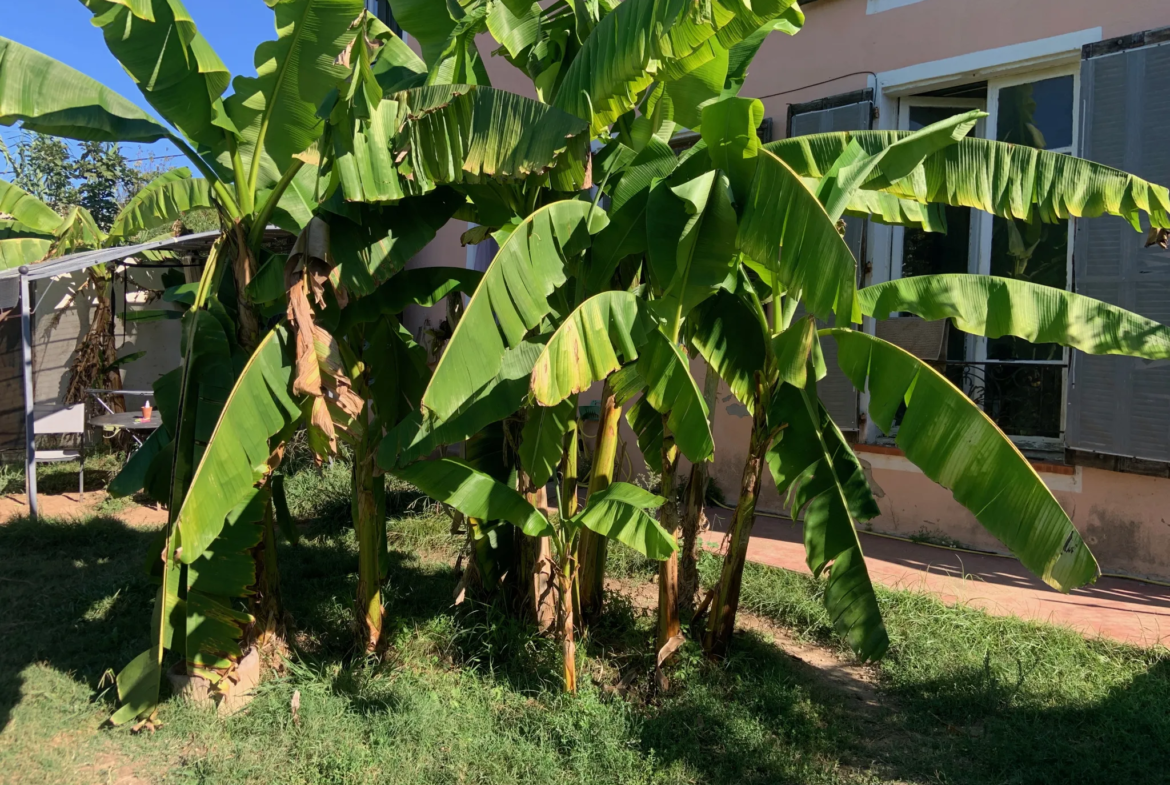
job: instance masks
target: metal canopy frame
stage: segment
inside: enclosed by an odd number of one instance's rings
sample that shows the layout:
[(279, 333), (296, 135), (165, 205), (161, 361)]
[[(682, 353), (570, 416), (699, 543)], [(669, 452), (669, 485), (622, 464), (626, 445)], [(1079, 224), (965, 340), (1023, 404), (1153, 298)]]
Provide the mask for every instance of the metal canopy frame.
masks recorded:
[[(146, 252), (174, 250), (207, 251), (222, 233), (216, 230), (160, 240), (136, 245), (82, 252), (28, 266), (21, 266), (0, 271), (0, 281), (19, 278), (19, 286), (22, 346), (22, 367), (25, 423), (26, 485), (30, 516), (35, 520), (38, 514), (36, 469), (33, 375), (31, 282), (74, 273), (111, 262), (121, 262)], [(267, 226), (264, 241), (271, 241), (289, 237), (292, 233), (275, 226)], [(152, 267), (161, 265), (150, 263)]]

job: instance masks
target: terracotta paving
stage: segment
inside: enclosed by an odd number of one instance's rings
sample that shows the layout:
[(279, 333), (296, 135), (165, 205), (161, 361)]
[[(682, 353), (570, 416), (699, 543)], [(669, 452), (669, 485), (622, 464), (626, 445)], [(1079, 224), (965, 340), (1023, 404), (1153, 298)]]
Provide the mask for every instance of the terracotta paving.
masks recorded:
[[(954, 551), (863, 534), (862, 543), (872, 580), (888, 587), (933, 593), (948, 604), (965, 604), (998, 615), (1009, 615), (1069, 627), (1090, 638), (1099, 636), (1144, 646), (1170, 645), (1170, 587), (1117, 578), (1102, 578), (1095, 584), (1067, 595), (1057, 592), (1033, 576), (1014, 559)], [(747, 555), (750, 561), (807, 573), (801, 527), (790, 521), (757, 517)], [(710, 507), (707, 512), (712, 530), (704, 536), (709, 546), (719, 548), (732, 512)]]

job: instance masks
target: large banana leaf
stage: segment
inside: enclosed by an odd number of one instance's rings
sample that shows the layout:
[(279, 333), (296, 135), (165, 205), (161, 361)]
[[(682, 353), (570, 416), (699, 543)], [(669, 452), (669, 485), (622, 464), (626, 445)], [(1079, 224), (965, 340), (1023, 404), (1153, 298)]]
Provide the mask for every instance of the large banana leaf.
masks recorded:
[(468, 517), (483, 520), (503, 520), (513, 524), (530, 536), (538, 537), (551, 535), (553, 529), (546, 518), (514, 489), (453, 459), (441, 458), (436, 460), (416, 463), (411, 466), (394, 470), (395, 475), (417, 487), (432, 498), (451, 506)]
[(230, 74), (205, 38), (198, 32), (193, 20), (180, 0), (140, 0), (131, 4), (106, 0), (81, 0), (94, 15), (93, 24), (101, 28), (108, 48), (130, 75), (152, 107), (166, 120), (200, 148), (214, 150), (223, 148), (228, 135), (234, 135), (235, 128), (225, 113), (222, 96), (229, 84)]
[(667, 423), (681, 451), (691, 460), (697, 462), (709, 459), (713, 453), (713, 440), (707, 420), (707, 408), (689, 370), (689, 362), (678, 347), (646, 316), (637, 297), (630, 292), (606, 292), (589, 299), (573, 312), (551, 338), (533, 369), (532, 388), (537, 402), (544, 406), (553, 406), (603, 380), (627, 363), (637, 360), (636, 372), (649, 404), (658, 412), (668, 416)]
[(586, 202), (573, 200), (553, 203), (536, 211), (517, 226), (502, 244), (454, 332), (437, 366), (422, 403), (439, 420), (447, 419), (500, 371), (505, 349), (516, 346), (552, 309), (548, 297), (567, 280), (565, 268), (567, 261), (589, 245), (590, 236), (606, 226), (605, 213)]
[(247, 143), (242, 147), (252, 154), (249, 176), (251, 186), (259, 188), (267, 184), (259, 176), (263, 156), (269, 156), (278, 176), (288, 169), (294, 156), (309, 148), (324, 130), (316, 111), (325, 98), (347, 74), (345, 68), (337, 63), (338, 57), (354, 39), (357, 31), (353, 24), (364, 8), (362, 0), (278, 0), (274, 6), (277, 39), (259, 44), (255, 54), (256, 77), (237, 76), (233, 83), (233, 93), (226, 102), (227, 112)]
[(737, 224), (727, 178), (714, 170), (671, 188), (657, 187), (652, 195), (647, 216), (647, 231), (650, 261), (662, 295), (659, 313), (675, 326), (697, 305), (722, 288), (734, 285), (736, 273), (735, 243)]
[(543, 406), (555, 406), (571, 396), (584, 391), (639, 356), (639, 347), (644, 346), (654, 328), (642, 313), (639, 299), (630, 292), (612, 291), (597, 295), (587, 300), (571, 313), (557, 329), (541, 353), (532, 372), (532, 389), (537, 402)]
[(53, 246), (53, 241), (49, 238), (33, 236), (8, 236), (6, 231), (0, 229), (0, 270), (9, 269), (36, 263), (46, 258)]
[(468, 4), (450, 32), (437, 59), (430, 65), (425, 83), (429, 85), (450, 84), (465, 84), (490, 85), (490, 80), (475, 42), (476, 37), (485, 31), (488, 9), (487, 4)]
[(410, 305), (431, 307), (440, 303), (452, 292), (474, 293), (482, 277), (482, 272), (461, 267), (420, 267), (399, 272), (377, 288), (372, 294), (350, 302), (341, 312), (336, 333), (345, 334), (351, 326), (374, 321), (381, 316), (397, 316)]
[(429, 67), (439, 59), (456, 24), (444, 0), (391, 0), (390, 4), (394, 19), (406, 33), (419, 42), (422, 49), (423, 58)]
[(817, 191), (818, 197), (833, 220), (839, 220), (849, 207), (854, 194), (877, 174), (887, 182), (895, 182), (910, 175), (927, 158), (953, 145), (965, 137), (986, 114), (977, 110), (951, 117), (927, 126), (904, 137), (875, 153), (869, 154), (858, 143), (852, 142), (823, 179)]
[(817, 398), (814, 380), (804, 391), (783, 383), (773, 396), (769, 416), (769, 426), (782, 429), (765, 456), (781, 496), (790, 495), (790, 508), (795, 517), (803, 512), (804, 534), (808, 566), (815, 576), (830, 572), (823, 600), (835, 628), (862, 661), (880, 659), (888, 647), (889, 641), (862, 553), (855, 526), (880, 514), (859, 462)]
[(661, 507), (665, 499), (629, 483), (615, 482), (605, 489), (590, 494), (586, 507), (569, 521), (572, 525), (583, 527), (609, 539), (617, 540), (649, 558), (661, 561), (669, 558), (677, 549), (677, 544), (672, 534), (666, 531), (646, 510)]
[[(1165, 187), (1149, 183), (1133, 175), (1083, 159), (1022, 146), (972, 138), (966, 138), (930, 156), (904, 178), (892, 184), (876, 173), (863, 187), (883, 190), (905, 199), (975, 208), (1005, 218), (1051, 222), (1072, 217), (1123, 216), (1138, 230), (1142, 211), (1148, 214), (1153, 226), (1170, 228), (1170, 194)], [(854, 140), (871, 156), (907, 137), (909, 132), (847, 132), (806, 136), (767, 144), (765, 148), (783, 159), (802, 176), (823, 177)]]
[(686, 321), (687, 335), (692, 345), (728, 385), (732, 393), (749, 411), (753, 412), (758, 374), (763, 374), (768, 353), (767, 328), (740, 298), (725, 291), (721, 291), (694, 309)]
[(775, 155), (763, 149), (758, 155), (755, 175), (743, 211), (738, 237), (740, 246), (748, 256), (776, 269), (777, 283), (791, 295), (797, 295), (809, 311), (825, 321), (833, 312), (844, 322), (860, 322), (860, 313), (856, 300), (857, 263), (844, 240), (822, 205), (790, 167)]
[[(40, 200), (11, 183), (0, 180), (0, 212), (11, 216), (22, 228), (38, 234), (52, 234), (58, 230), (62, 222), (62, 217)], [(9, 225), (9, 229), (16, 228)]]
[(379, 465), (386, 470), (408, 465), (429, 455), (441, 446), (461, 443), (517, 412), (524, 404), (528, 396), (532, 369), (543, 347), (541, 344), (524, 341), (517, 346), (506, 351), (498, 375), (459, 408), (459, 412), (444, 420), (426, 418), (416, 409), (396, 427), (390, 430), (383, 439), (378, 458)]
[(838, 363), (857, 389), (870, 392), (869, 415), (882, 430), (889, 434), (902, 403), (907, 407), (897, 434), (897, 443), (908, 459), (934, 481), (953, 491), (955, 499), (965, 507), (1029, 569), (1054, 588), (1066, 592), (1097, 580), (1098, 564), (1063, 509), (1019, 450), (967, 396), (933, 368), (896, 346), (864, 333), (839, 328), (826, 331), (839, 343)]
[(863, 288), (859, 293), (863, 314), (882, 320), (897, 312), (909, 312), (928, 320), (951, 318), (958, 329), (968, 333), (995, 338), (1011, 335), (1036, 343), (1070, 346), (1090, 354), (1118, 354), (1156, 360), (1170, 358), (1170, 328), (1136, 314), (1106, 303), (1070, 292), (1019, 280), (979, 275), (953, 274), (911, 277)]
[(269, 472), (270, 438), (302, 415), (299, 404), (289, 393), (293, 365), (286, 330), (278, 326), (263, 339), (240, 374), (210, 437), (178, 516), (177, 522), (183, 545), (182, 562), (190, 564), (208, 548), (223, 528), (227, 515)]
[(0, 36), (0, 125), (11, 125), (19, 120), (26, 130), (79, 140), (112, 142), (127, 141), (146, 143), (169, 137), (168, 130), (134, 104), (91, 78), (45, 55)]
[(118, 215), (109, 233), (111, 238), (128, 238), (142, 231), (169, 224), (189, 210), (211, 207), (212, 201), (208, 180), (201, 178), (192, 178), (190, 170), (184, 166), (167, 172), (156, 178), (135, 194)]
[(677, 166), (678, 160), (673, 150), (666, 144), (652, 137), (643, 149), (635, 154), (628, 148), (613, 155), (617, 159), (626, 151), (633, 159), (625, 166), (615, 163), (614, 168), (620, 170), (620, 178), (606, 189), (611, 198), (609, 209), (610, 224), (595, 238), (587, 280), (587, 290), (596, 293), (604, 290), (624, 257), (647, 250), (648, 243), (646, 217), (649, 197), (655, 180), (670, 175)]
[(564, 111), (512, 93), (483, 86), (460, 84), (441, 84), (412, 89), (395, 95), (398, 111), (396, 128), (402, 129), (395, 146), (408, 152), (406, 160), (417, 187), (428, 191), (436, 183), (478, 182), (483, 176), (515, 181), (555, 168), (559, 190), (580, 189), (585, 183), (585, 166), (589, 153), (588, 124)]
[(537, 406), (530, 408), (521, 435), (521, 441), (518, 452), (523, 467), (534, 487), (544, 487), (556, 473), (562, 457), (564, 437), (577, 417), (577, 396), (571, 396), (556, 406), (550, 407)]
[[(712, 165), (727, 174), (737, 203), (742, 211), (749, 198), (749, 191), (756, 172), (761, 144), (757, 130), (764, 118), (764, 107), (760, 100), (730, 96), (706, 105), (702, 111), (702, 139)], [(771, 259), (769, 255), (760, 259)]]
[(541, 32), (541, 18), (542, 10), (539, 4), (528, 0), (503, 0), (490, 5), (486, 19), (488, 31), (507, 51), (510, 58), (518, 58), (539, 40)]

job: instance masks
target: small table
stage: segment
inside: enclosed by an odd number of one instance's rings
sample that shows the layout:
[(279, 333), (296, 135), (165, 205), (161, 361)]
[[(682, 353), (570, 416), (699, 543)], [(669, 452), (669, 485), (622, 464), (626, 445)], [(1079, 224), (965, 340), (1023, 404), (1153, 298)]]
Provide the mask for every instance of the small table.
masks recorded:
[(131, 412), (117, 413), (97, 416), (89, 419), (88, 424), (104, 427), (121, 428), (131, 430), (154, 430), (160, 427), (162, 423), (161, 415), (156, 409), (149, 420), (142, 420), (140, 412)]

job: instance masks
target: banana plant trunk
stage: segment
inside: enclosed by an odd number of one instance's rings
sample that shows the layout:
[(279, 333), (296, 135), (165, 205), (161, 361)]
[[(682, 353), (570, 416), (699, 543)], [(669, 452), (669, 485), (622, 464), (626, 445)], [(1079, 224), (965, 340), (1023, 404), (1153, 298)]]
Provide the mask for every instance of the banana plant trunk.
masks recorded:
[[(679, 613), (679, 557), (676, 550), (667, 560), (660, 562), (657, 638), (656, 643), (656, 666), (659, 686), (665, 688), (666, 682), (661, 669), (669, 655), (668, 647), (681, 632)], [(665, 499), (662, 509), (661, 525), (668, 532), (675, 536), (678, 526), (678, 509), (675, 482), (679, 460), (679, 452), (672, 437), (668, 435), (663, 439), (662, 452), (662, 494)], [(663, 421), (665, 429), (666, 416)]]
[[(577, 689), (574, 629), (574, 611), (577, 563), (576, 546), (571, 537), (565, 544), (558, 572), (558, 621), (563, 663), (565, 693), (575, 693)], [(567, 520), (577, 514), (578, 450), (579, 421), (573, 420), (564, 438), (560, 469), (561, 479), (559, 502), (561, 521)]]
[(375, 461), (377, 449), (371, 427), (366, 427), (362, 436), (357, 443), (354, 457), (352, 514), (359, 547), (359, 577), (357, 595), (358, 621), (362, 643), (368, 653), (377, 651), (382, 641), (383, 611), (380, 589), (383, 578), (383, 555), (386, 547), (385, 524), (385, 484), (375, 473)]
[[(601, 609), (604, 595), (604, 579), (607, 554), (607, 542), (605, 538), (587, 529), (581, 532), (578, 548), (578, 587), (581, 616), (587, 621), (595, 618)], [(622, 410), (617, 403), (615, 395), (608, 380), (604, 383), (598, 431), (596, 439), (588, 491), (589, 495), (606, 489), (613, 480), (619, 436), (619, 426)]]
[[(709, 462), (693, 463), (687, 487), (687, 494), (681, 522), (682, 541), (679, 556), (679, 610), (689, 617), (694, 614), (696, 596), (699, 589), (698, 562), (698, 540), (704, 518), (706, 495), (709, 483)], [(714, 368), (706, 364), (703, 396), (709, 412), (708, 421), (713, 430), (720, 378)]]
[(715, 590), (704, 643), (706, 654), (714, 659), (724, 657), (730, 648), (741, 591), (743, 573), (765, 464), (765, 456), (772, 439), (768, 426), (762, 385), (758, 383), (755, 399), (755, 410), (747, 458), (742, 475), (739, 498), (730, 527), (730, 539), (719, 582)]
[[(555, 594), (557, 583), (555, 574), (555, 562), (549, 537), (533, 537), (517, 531), (520, 542), (520, 560), (521, 596), (526, 612), (535, 623), (541, 635), (556, 630), (558, 612)], [(547, 498), (545, 488), (533, 488), (531, 481), (522, 469), (519, 474), (520, 487), (530, 504), (539, 509), (545, 508)]]

